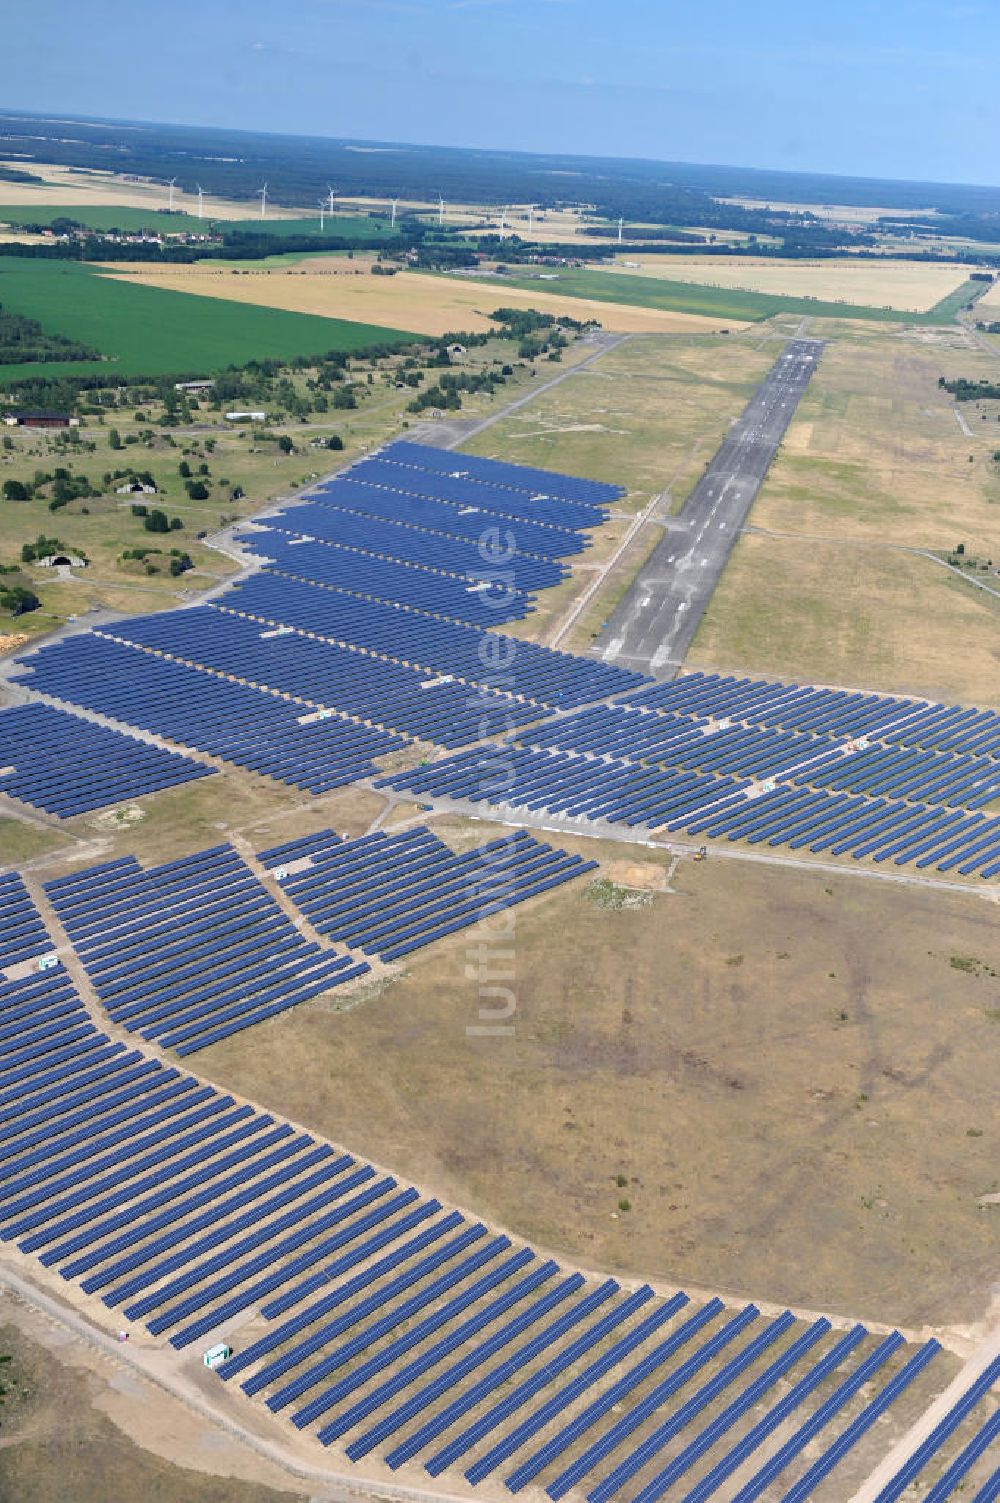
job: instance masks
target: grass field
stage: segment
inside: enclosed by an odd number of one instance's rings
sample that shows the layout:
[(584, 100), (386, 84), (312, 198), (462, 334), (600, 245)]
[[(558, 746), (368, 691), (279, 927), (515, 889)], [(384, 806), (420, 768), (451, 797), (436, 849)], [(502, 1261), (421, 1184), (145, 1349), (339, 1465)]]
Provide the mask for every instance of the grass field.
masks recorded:
[(691, 667), (785, 677), (792, 680), (923, 695), (933, 699), (1000, 708), (1000, 602), (969, 587), (928, 560), (913, 555), (811, 540), (748, 536), (738, 543), (685, 662)]
[(242, 309), (220, 299), (196, 298), (160, 287), (136, 286), (82, 264), (6, 258), (0, 262), (0, 303), (7, 309), (39, 320), (47, 331), (66, 334), (106, 353), (107, 362), (52, 362), (0, 369), (0, 384), (8, 384), (22, 375), (106, 374), (110, 382), (115, 375), (200, 374), (257, 359), (317, 355), (333, 350), (349, 351), (388, 341), (404, 342), (409, 336), (398, 329), (307, 315), (268, 308)]
[[(240, 1035), (205, 1052), (203, 1065), (215, 1079), (297, 1119), (558, 1253), (586, 1264), (911, 1325), (983, 1318), (995, 1274), (995, 1228), (975, 1202), (999, 1183), (988, 1128), (994, 1112), (995, 996), (989, 982), (953, 966), (952, 956), (1000, 964), (993, 910), (978, 900), (902, 891), (841, 878), (710, 862), (681, 864), (669, 892), (634, 910), (612, 911), (594, 904), (583, 881), (518, 910), (512, 936), (517, 1006), (513, 1037), (474, 1038), (479, 993), (465, 966), (473, 931), (412, 959), (405, 978), (377, 990), (345, 1016), (323, 1001), (297, 1009), (267, 1032)], [(636, 849), (592, 845), (588, 854), (635, 861)]]
[[(904, 320), (919, 323), (949, 323), (978, 284), (966, 283), (945, 296), (928, 312), (902, 315), (890, 309), (802, 296), (786, 296), (727, 288), (714, 288), (679, 279), (583, 269), (562, 269), (545, 274), (545, 290), (570, 298), (695, 314), (711, 318), (755, 322), (783, 313), (839, 319), (855, 319), (887, 322)], [(526, 290), (538, 284), (538, 277), (504, 275), (502, 285)]]
[(813, 260), (779, 260), (769, 257), (709, 257), (693, 254), (681, 256), (628, 255), (628, 260), (638, 262), (641, 273), (620, 266), (620, 274), (630, 280), (636, 277), (678, 280), (721, 288), (874, 307), (925, 312), (967, 282), (967, 267), (845, 257)]
[(146, 287), (182, 289), (205, 296), (309, 314), (388, 323), (432, 336), (455, 331), (481, 331), (490, 327), (488, 315), (499, 306), (520, 306), (582, 319), (595, 318), (607, 329), (622, 332), (644, 331), (712, 333), (728, 320), (660, 309), (624, 306), (561, 295), (552, 284), (540, 282), (508, 283), (507, 279), (473, 279), (406, 271), (392, 277), (335, 278), (312, 263), (290, 262), (286, 269), (273, 268), (266, 276), (242, 277), (238, 271), (206, 271), (198, 267), (151, 268), (143, 264), (117, 270), (117, 274)]
[[(209, 212), (200, 220), (196, 213), (167, 212), (161, 209), (148, 209), (127, 205), (57, 205), (7, 204), (0, 201), (0, 224), (15, 226), (28, 223), (50, 225), (56, 218), (68, 218), (100, 232), (118, 229), (128, 232), (149, 229), (161, 234), (206, 233), (214, 221)], [(326, 220), (325, 233), (321, 234), (318, 215), (300, 218), (254, 218), (221, 220), (227, 232), (240, 231), (278, 236), (315, 235), (320, 245), (325, 235), (353, 239), (376, 236), (388, 242), (399, 238), (399, 232), (391, 230), (386, 223), (363, 216), (346, 215)]]
[(988, 289), (977, 306), (982, 309), (1000, 309), (1000, 282), (995, 281), (992, 287)]

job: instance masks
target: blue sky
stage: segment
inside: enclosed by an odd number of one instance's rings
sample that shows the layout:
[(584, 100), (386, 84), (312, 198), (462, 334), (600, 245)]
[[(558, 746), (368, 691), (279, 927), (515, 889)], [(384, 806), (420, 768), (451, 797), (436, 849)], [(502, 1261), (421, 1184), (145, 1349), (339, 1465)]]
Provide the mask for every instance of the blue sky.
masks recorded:
[(0, 106), (371, 139), (644, 157), (865, 175), (997, 184), (1000, 173), (1000, 0), (700, 0), (279, 0), (0, 0)]

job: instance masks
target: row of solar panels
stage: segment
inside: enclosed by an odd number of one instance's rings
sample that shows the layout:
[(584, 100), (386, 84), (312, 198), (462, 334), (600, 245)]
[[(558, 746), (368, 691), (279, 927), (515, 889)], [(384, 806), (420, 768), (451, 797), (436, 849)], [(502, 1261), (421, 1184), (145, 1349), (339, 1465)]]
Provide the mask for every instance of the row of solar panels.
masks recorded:
[[(477, 501), (457, 506), (439, 498), (400, 488), (399, 483), (406, 471), (371, 460), (365, 469), (360, 465), (313, 489), (310, 495), (310, 505), (414, 529), (432, 536), (471, 541), (478, 549), (485, 530), (495, 539), (508, 538), (519, 557), (556, 560), (583, 551), (588, 545), (587, 536), (579, 531), (485, 510)], [(591, 512), (589, 526), (596, 526), (603, 518)]]
[(459, 856), (423, 825), (393, 837), (381, 832), (341, 843), (325, 831), (309, 845), (300, 841), (295, 847), (296, 872), (281, 876), (284, 890), (320, 933), (388, 962), (596, 868), (598, 864), (536, 842), (521, 830)]
[(626, 494), (623, 486), (446, 450), (401, 440), (384, 447), (367, 459), (359, 461), (343, 473), (369, 480), (391, 475), (400, 488), (441, 498), (457, 505), (476, 505), (507, 516), (535, 520), (570, 528), (589, 528), (603, 518), (607, 508)]
[(568, 752), (506, 745), (496, 757), (500, 770), (494, 784), (484, 783), (481, 752), (467, 751), (435, 763), (379, 779), (376, 785), (427, 797), (497, 805), (514, 812), (526, 811), (710, 837), (745, 841), (885, 861), (990, 878), (1000, 874), (1000, 818), (938, 806), (784, 785), (772, 786), (690, 770), (640, 766), (623, 760), (585, 757)]
[[(673, 1489), (689, 1503), (714, 1496), (740, 1470), (742, 1503), (777, 1485), (801, 1502), (910, 1392), (924, 1407), (940, 1389), (936, 1341), (908, 1351), (898, 1333), (874, 1339), (860, 1326), (835, 1333), (826, 1319), (763, 1318), (753, 1305), (729, 1310), (717, 1298), (701, 1304), (570, 1273), (339, 1151), (164, 1065), (112, 1044), (93, 1028), (64, 973), (50, 972), (0, 986), (0, 1234), (103, 1301), (181, 1348), (222, 1329), (235, 1344), (242, 1320), (259, 1308), (268, 1326), (219, 1371), (224, 1380), (240, 1374), (245, 1390), (357, 1461), (376, 1451), (393, 1468), (420, 1463), (432, 1476), (458, 1466), (472, 1485), (499, 1474), (511, 1493), (537, 1481), (554, 1500), (575, 1489), (598, 1503), (624, 1492), (650, 1503)], [(998, 1375), (996, 1361), (961, 1396), (880, 1496), (890, 1503), (934, 1462), (945, 1466), (936, 1488), (979, 1477), (997, 1428), (988, 1390)], [(301, 840), (276, 851), (283, 859), (303, 860)]]
[(532, 594), (519, 590), (502, 577), (477, 579), (409, 565), (392, 559), (373, 557), (356, 549), (283, 533), (257, 525), (240, 533), (243, 549), (266, 562), (267, 572), (283, 579), (294, 579), (357, 599), (397, 604), (402, 608), (483, 628), (493, 627), (525, 618), (534, 608)]
[(560, 583), (568, 574), (568, 566), (559, 560), (518, 553), (490, 531), (477, 537), (464, 537), (428, 532), (406, 524), (305, 500), (266, 520), (268, 528), (280, 534), (320, 540), (346, 550), (356, 549), (366, 556), (451, 575), (473, 585), (494, 578), (500, 568), (518, 593), (528, 595)]
[(598, 705), (522, 733), (519, 739), (526, 744), (656, 765), (685, 767), (760, 780), (779, 779), (797, 784), (976, 809), (1000, 796), (1000, 764), (989, 759), (877, 744), (861, 747), (842, 738), (822, 737), (757, 725), (723, 724), (711, 719), (670, 716), (617, 705)]
[(15, 872), (0, 873), (0, 972), (6, 971), (45, 954), (52, 949), (47, 933), (19, 874)]
[(1000, 757), (1000, 713), (870, 693), (825, 689), (697, 672), (669, 682), (625, 693), (620, 700), (633, 706), (675, 714), (720, 718), (850, 739), (868, 738), (892, 744), (976, 756)]
[(191, 759), (46, 705), (28, 704), (0, 710), (0, 792), (58, 817), (70, 817), (125, 799), (136, 798), (206, 776), (214, 770)]

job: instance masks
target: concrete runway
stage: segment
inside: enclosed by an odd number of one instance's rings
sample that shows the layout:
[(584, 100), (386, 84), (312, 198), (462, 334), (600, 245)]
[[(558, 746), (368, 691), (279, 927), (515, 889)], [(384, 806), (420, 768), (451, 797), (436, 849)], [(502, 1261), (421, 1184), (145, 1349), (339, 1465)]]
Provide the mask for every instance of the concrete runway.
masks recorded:
[(822, 340), (799, 338), (790, 340), (723, 442), (677, 518), (672, 521), (630, 589), (616, 607), (597, 641), (595, 652), (605, 660), (667, 680), (679, 669), (759, 489), (825, 346)]

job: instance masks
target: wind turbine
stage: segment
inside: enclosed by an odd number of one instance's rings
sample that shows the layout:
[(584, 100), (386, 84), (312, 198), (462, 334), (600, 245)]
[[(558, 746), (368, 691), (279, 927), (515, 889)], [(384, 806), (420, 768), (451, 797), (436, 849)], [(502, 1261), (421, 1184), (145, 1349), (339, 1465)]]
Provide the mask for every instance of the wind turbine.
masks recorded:
[(203, 201), (204, 191), (201, 185), (197, 185), (198, 209), (198, 217), (200, 220), (203, 216)]
[(261, 199), (261, 208), (260, 217), (262, 221), (265, 217), (267, 192), (267, 183), (264, 182), (261, 189), (257, 191)]
[(528, 208), (528, 220), (529, 236), (533, 230), (533, 219), (534, 205), (529, 203)]
[(443, 225), (444, 221), (444, 210), (445, 206), (443, 197), (439, 191), (438, 198), (439, 207), (438, 212), (438, 223), (439, 227)]
[(395, 228), (398, 199), (397, 197), (392, 200), (391, 215), (391, 228)]
[(335, 196), (333, 187), (329, 185), (328, 186), (327, 194), (329, 203), (329, 213), (332, 218), (334, 214), (334, 202)]
[(174, 188), (177, 181), (176, 177), (169, 180), (168, 189), (169, 187), (169, 212), (173, 212), (174, 206)]
[(322, 234), (324, 230), (324, 221), (326, 210), (326, 200), (322, 198), (318, 201), (320, 220), (320, 230)]
[(623, 236), (623, 216), (619, 216), (618, 225), (618, 234), (617, 239), (619, 245), (622, 244)]
[(505, 231), (506, 225), (506, 218), (508, 207), (506, 205), (501, 208), (500, 215), (500, 231), (501, 235)]

